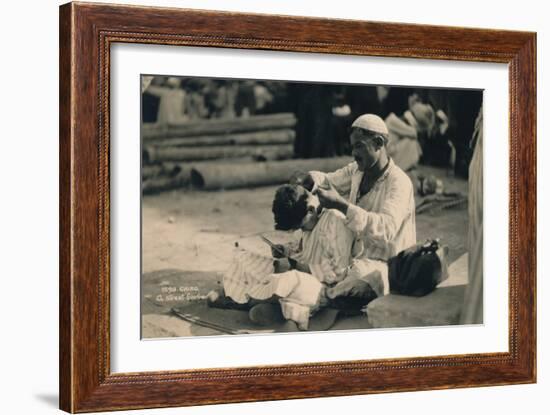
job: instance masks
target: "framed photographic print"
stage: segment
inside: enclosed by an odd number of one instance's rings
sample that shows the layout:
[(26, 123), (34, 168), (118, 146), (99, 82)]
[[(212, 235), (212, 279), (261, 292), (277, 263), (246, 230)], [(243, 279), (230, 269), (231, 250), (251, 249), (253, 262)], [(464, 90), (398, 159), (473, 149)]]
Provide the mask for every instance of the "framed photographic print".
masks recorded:
[(60, 7), (60, 407), (68, 413), (525, 383), (536, 381), (536, 211), (536, 51), (535, 33), (97, 4), (69, 3)]

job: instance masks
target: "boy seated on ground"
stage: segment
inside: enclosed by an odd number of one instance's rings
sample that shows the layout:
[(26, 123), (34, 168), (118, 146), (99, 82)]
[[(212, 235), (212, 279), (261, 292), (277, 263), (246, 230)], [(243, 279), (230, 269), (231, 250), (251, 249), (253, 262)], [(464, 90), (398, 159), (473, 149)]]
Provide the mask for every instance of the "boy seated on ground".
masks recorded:
[[(447, 248), (434, 241), (412, 247), (391, 258), (384, 265), (384, 272), (370, 270), (370, 275), (365, 275), (364, 260), (354, 260), (362, 253), (363, 247), (346, 224), (345, 214), (333, 209), (320, 209), (318, 198), (301, 185), (282, 185), (276, 192), (272, 207), (276, 229), (286, 231), (301, 229), (303, 234), (297, 250), (280, 245), (273, 252), (275, 259), (240, 249), (236, 255), (230, 269), (225, 273), (223, 281), (223, 292), (210, 292), (207, 297), (208, 304), (213, 307), (249, 310), (249, 319), (260, 324), (268, 324), (283, 319), (296, 324), (299, 329), (307, 331), (310, 317), (329, 306), (333, 312), (323, 314), (327, 328), (334, 322), (339, 309), (347, 314), (358, 314), (370, 301), (389, 292), (397, 294), (420, 296), (429, 293), (447, 276), (445, 259)], [(353, 284), (353, 289), (348, 290), (347, 281)], [(381, 285), (389, 287), (386, 291)]]
[[(208, 296), (209, 306), (228, 308), (249, 309), (251, 319), (257, 322), (272, 320), (271, 316), (265, 314), (277, 314), (279, 304), (283, 318), (294, 322), (305, 331), (308, 327), (309, 317), (328, 304), (327, 288), (345, 278), (348, 274), (352, 264), (351, 253), (354, 237), (353, 233), (344, 225), (345, 217), (341, 212), (334, 210), (320, 209), (317, 197), (300, 185), (282, 185), (276, 192), (272, 209), (277, 230), (289, 231), (301, 229), (303, 234), (296, 252), (279, 244), (278, 249), (284, 251), (283, 255), (273, 253), (280, 258), (265, 257), (245, 250), (239, 250), (229, 270), (225, 273), (223, 281), (224, 293), (211, 292)], [(269, 308), (261, 304), (270, 304)]]

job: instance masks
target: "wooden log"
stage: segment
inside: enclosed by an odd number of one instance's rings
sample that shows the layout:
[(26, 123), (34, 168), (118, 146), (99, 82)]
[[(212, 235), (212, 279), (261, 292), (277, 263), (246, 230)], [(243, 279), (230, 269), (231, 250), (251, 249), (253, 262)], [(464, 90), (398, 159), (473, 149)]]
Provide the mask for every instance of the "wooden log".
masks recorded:
[(353, 160), (349, 157), (340, 157), (336, 158), (302, 159), (255, 163), (242, 164), (238, 165), (223, 163), (215, 163), (205, 164), (201, 166), (193, 166), (191, 170), (191, 183), (193, 187), (206, 190), (227, 189), (252, 187), (285, 183), (298, 173), (302, 173), (312, 170), (324, 171), (325, 172), (333, 171), (344, 166)]
[(162, 147), (196, 147), (205, 146), (238, 145), (257, 145), (280, 144), (293, 144), (295, 137), (295, 132), (290, 129), (283, 129), (281, 130), (273, 130), (259, 131), (247, 133), (220, 135), (197, 136), (189, 137), (177, 137), (152, 140), (148, 143), (152, 145)]
[[(153, 194), (168, 190), (188, 187), (190, 183), (191, 171), (193, 167), (201, 168), (207, 165), (219, 162), (213, 161), (200, 161), (191, 163), (179, 162), (167, 162), (157, 165), (147, 165), (142, 167), (142, 190), (143, 194)], [(228, 159), (224, 164), (235, 165), (245, 163), (250, 163), (254, 161), (251, 157), (245, 158)]]
[(162, 125), (158, 123), (143, 123), (142, 121), (140, 133), (142, 138), (146, 139), (149, 137), (161, 137), (165, 135), (169, 128), (165, 125)]
[(145, 141), (159, 138), (180, 137), (187, 137), (209, 135), (226, 134), (247, 132), (263, 130), (291, 128), (295, 126), (296, 119), (293, 113), (280, 113), (278, 114), (262, 115), (229, 119), (220, 119), (193, 121), (179, 124), (171, 124), (167, 126), (163, 126), (142, 128), (142, 136)]
[(184, 169), (177, 174), (173, 176), (166, 176), (152, 177), (147, 179), (142, 182), (142, 194), (154, 194), (163, 191), (186, 187), (190, 184), (190, 169)]
[(179, 166), (173, 163), (161, 163), (163, 164), (145, 165), (142, 168), (142, 179), (146, 179), (163, 176), (172, 177), (176, 175), (181, 169)]
[(146, 179), (159, 176), (163, 174), (163, 166), (161, 165), (143, 165), (142, 168), (141, 175), (142, 173), (142, 179)]
[(274, 145), (258, 146), (254, 145), (248, 146), (224, 146), (198, 147), (162, 147), (150, 146), (145, 148), (143, 158), (145, 163), (169, 161), (191, 161), (221, 159), (231, 158), (250, 157), (260, 160), (274, 160), (287, 159), (292, 157), (294, 152), (292, 144), (285, 144), (283, 145)]
[(403, 138), (395, 142), (388, 144), (387, 150), (396, 165), (400, 167), (404, 171), (408, 171), (418, 164), (421, 153), (421, 148), (416, 139)]

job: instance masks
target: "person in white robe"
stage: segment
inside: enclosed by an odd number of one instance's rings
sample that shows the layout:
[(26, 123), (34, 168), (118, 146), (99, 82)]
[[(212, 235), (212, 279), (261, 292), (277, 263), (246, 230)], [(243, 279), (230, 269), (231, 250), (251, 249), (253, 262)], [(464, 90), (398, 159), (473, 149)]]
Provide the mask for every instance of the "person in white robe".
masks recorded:
[[(327, 290), (350, 275), (357, 273), (356, 264), (351, 255), (352, 246), (355, 240), (354, 232), (345, 225), (345, 217), (340, 211), (329, 209), (320, 209), (318, 198), (299, 185), (284, 185), (277, 190), (273, 206), (276, 225), (276, 229), (290, 231), (301, 229), (302, 235), (299, 246), (293, 249), (279, 245), (275, 247), (280, 253), (275, 256), (288, 258), (293, 268), (282, 272), (276, 268), (272, 257), (267, 257), (242, 249), (238, 249), (230, 267), (224, 275), (223, 282), (224, 296), (245, 309), (249, 308), (252, 316), (257, 305), (268, 303), (279, 303), (283, 318), (295, 322), (300, 329), (307, 330), (310, 317), (328, 304)], [(213, 293), (209, 303), (214, 306), (221, 304), (232, 305), (227, 299), (218, 297)]]
[(375, 291), (378, 297), (389, 293), (387, 260), (398, 253), (416, 244), (416, 232), (414, 190), (411, 180), (393, 161), (387, 154), (388, 130), (383, 120), (374, 114), (364, 114), (354, 121), (350, 138), (355, 161), (333, 173), (310, 172), (303, 181), (303, 185), (318, 196), (322, 207), (340, 211), (345, 217), (345, 224), (356, 236), (352, 254), (356, 264), (354, 273), (326, 292), (330, 299), (342, 298), (344, 304), (347, 297), (360, 298), (364, 295), (364, 301), (358, 301), (357, 305), (361, 306), (372, 300), (371, 290)]
[[(300, 330), (307, 330), (310, 317), (322, 308), (328, 305), (326, 290), (352, 273), (354, 263), (350, 255), (355, 236), (345, 225), (345, 219), (341, 213), (335, 210), (323, 210), (318, 217), (317, 222), (311, 230), (304, 229), (299, 248), (294, 252), (286, 251), (294, 265), (293, 269), (278, 273), (272, 257), (268, 257), (239, 248), (230, 267), (224, 274), (223, 283), (224, 295), (239, 304), (247, 305), (252, 315), (259, 304), (269, 303), (278, 305), (284, 318), (295, 322)], [(278, 311), (269, 311), (274, 315)]]
[[(290, 253), (296, 268), (276, 275), (271, 259), (245, 252), (236, 255), (233, 265), (224, 277), (224, 295), (239, 304), (252, 305), (250, 300), (271, 300), (274, 296), (281, 306), (284, 317), (294, 321), (304, 330), (310, 316), (327, 304), (351, 313), (358, 312), (373, 299), (390, 293), (387, 259), (416, 244), (415, 208), (413, 187), (409, 177), (387, 156), (386, 147), (388, 132), (383, 120), (371, 113), (358, 118), (352, 125), (351, 143), (354, 162), (332, 173), (310, 172), (294, 190), (304, 195), (295, 197), (294, 201), (303, 200), (303, 212), (297, 214), (292, 208), (279, 216), (279, 230), (302, 229), (304, 234), (299, 252)], [(218, 302), (219, 297), (211, 299), (211, 304)]]

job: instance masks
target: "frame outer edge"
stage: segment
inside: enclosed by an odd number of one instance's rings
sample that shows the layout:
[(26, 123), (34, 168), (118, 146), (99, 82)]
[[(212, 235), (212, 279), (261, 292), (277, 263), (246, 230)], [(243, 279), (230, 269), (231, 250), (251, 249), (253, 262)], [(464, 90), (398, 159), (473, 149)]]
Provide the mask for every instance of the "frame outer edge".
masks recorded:
[(534, 32), (532, 42), (532, 74), (533, 78), (531, 83), (533, 104), (532, 122), (533, 148), (532, 152), (533, 156), (532, 166), (533, 182), (533, 201), (533, 221), (532, 230), (533, 234), (532, 257), (532, 267), (534, 274), (532, 278), (532, 285), (533, 301), (531, 313), (533, 328), (532, 344), (529, 346), (533, 353), (532, 364), (532, 381), (537, 384), (537, 292), (537, 253), (536, 249), (537, 233), (537, 142), (537, 33)]
[[(100, 173), (98, 144), (99, 116), (101, 110), (99, 106), (98, 85), (100, 70), (98, 63), (99, 45), (97, 35), (97, 18), (91, 10), (90, 5), (86, 7), (78, 3), (71, 3), (72, 34), (70, 71), (71, 75), (71, 166), (71, 257), (71, 294), (72, 366), (72, 412), (81, 412), (84, 405), (101, 385), (101, 366), (100, 361), (101, 337), (99, 283), (100, 273), (100, 203), (103, 201), (99, 195), (98, 177)], [(94, 5), (92, 9), (101, 9), (101, 5)]]
[(537, 34), (533, 32), (531, 37), (517, 55), (520, 76), (518, 81), (520, 92), (518, 98), (518, 125), (521, 135), (518, 139), (522, 145), (520, 167), (522, 174), (518, 179), (522, 190), (520, 203), (520, 224), (525, 231), (522, 236), (523, 250), (525, 254), (520, 257), (520, 268), (524, 273), (521, 284), (526, 286), (519, 292), (523, 294), (523, 306), (519, 307), (521, 321), (525, 322), (519, 331), (524, 339), (523, 349), (525, 362), (526, 376), (530, 382), (536, 383), (537, 377), (537, 349), (536, 289), (537, 283), (536, 278), (537, 272), (536, 265), (537, 217), (537, 193), (536, 173), (537, 147), (537, 96), (536, 92), (537, 82), (537, 72), (536, 68), (537, 56)]
[[(113, 384), (101, 376), (100, 351), (109, 344), (99, 344), (91, 335), (102, 335), (101, 325), (92, 318), (99, 310), (90, 293), (97, 289), (97, 281), (91, 281), (98, 266), (99, 250), (96, 243), (101, 221), (97, 217), (100, 202), (94, 198), (94, 191), (101, 191), (97, 180), (109, 171), (90, 171), (92, 165), (99, 170), (101, 161), (91, 144), (101, 142), (92, 124), (98, 125), (98, 111), (103, 111), (99, 104), (86, 99), (94, 95), (97, 99), (97, 76), (102, 70), (97, 64), (102, 28), (121, 23), (117, 12), (141, 10), (122, 6), (75, 3), (61, 6), (60, 13), (60, 298), (60, 408), (69, 412), (81, 412), (265, 400), (418, 390), (534, 382), (536, 378), (535, 288), (536, 238), (535, 190), (536, 184), (536, 141), (536, 94), (531, 94), (536, 86), (536, 36), (532, 33), (507, 34), (511, 43), (499, 43), (492, 49), (514, 51), (478, 59), (485, 61), (510, 61), (520, 75), (515, 96), (518, 133), (514, 139), (522, 139), (518, 146), (517, 164), (523, 174), (518, 179), (520, 189), (517, 193), (520, 229), (524, 242), (519, 244), (521, 255), (519, 269), (524, 272), (518, 282), (520, 288), (518, 320), (520, 328), (519, 359), (496, 365), (494, 374), (504, 376), (500, 382), (486, 377), (481, 370), (471, 372), (473, 382), (449, 380), (436, 385), (430, 383), (412, 388), (398, 383), (394, 389), (365, 389), (360, 385), (347, 393), (317, 389), (284, 396), (273, 389), (277, 384), (256, 382), (256, 376), (263, 377), (261, 373), (231, 382), (226, 386), (233, 396), (214, 399), (188, 397), (186, 401), (179, 401), (172, 393), (199, 392), (201, 387), (213, 388), (223, 393), (219, 379), (197, 379), (186, 385), (177, 381), (170, 387), (147, 382), (138, 385), (127, 376), (121, 376), (122, 384)], [(248, 382), (263, 393), (258, 399), (243, 399), (239, 395)], [(424, 48), (428, 57), (439, 59), (458, 59), (447, 50), (441, 56), (438, 51)], [(327, 373), (315, 375), (304, 373), (324, 380), (328, 387), (332, 379)], [(164, 396), (147, 397), (158, 385)], [(419, 57), (419, 51), (401, 52), (410, 57)], [(443, 367), (431, 369), (434, 375), (445, 373)], [(324, 46), (313, 46), (311, 51), (324, 52)], [(221, 39), (219, 43), (233, 47), (231, 42)], [(348, 374), (345, 369), (335, 371), (344, 377)], [(258, 45), (236, 45), (243, 48), (254, 48)], [(394, 378), (406, 375), (393, 370)], [(91, 73), (96, 75), (83, 80), (82, 75)], [(152, 375), (151, 381), (160, 380), (159, 376)], [(188, 11), (203, 18), (203, 13)], [(300, 46), (292, 46), (289, 50), (298, 50)], [(131, 22), (130, 28), (139, 22)], [(83, 302), (78, 297), (84, 295)]]
[(511, 270), (515, 276), (516, 286), (513, 290), (517, 295), (511, 299), (511, 307), (515, 308), (515, 318), (510, 322), (515, 337), (510, 347), (517, 360), (517, 369), (524, 383), (536, 383), (536, 377), (536, 34), (532, 33), (515, 55), (510, 64), (510, 86), (516, 90), (511, 90), (510, 104), (511, 124), (511, 181), (515, 191), (511, 193), (511, 209), (516, 219), (510, 223), (512, 233), (514, 228), (516, 233), (515, 249), (509, 252), (516, 257)]
[(73, 207), (72, 202), (72, 150), (74, 114), (73, 109), (73, 83), (74, 33), (73, 5), (69, 3), (59, 6), (59, 132), (59, 265), (59, 408), (68, 412), (74, 412), (74, 376), (73, 355), (74, 351), (73, 342), (72, 300), (73, 296), (72, 279), (72, 240), (71, 236)]

